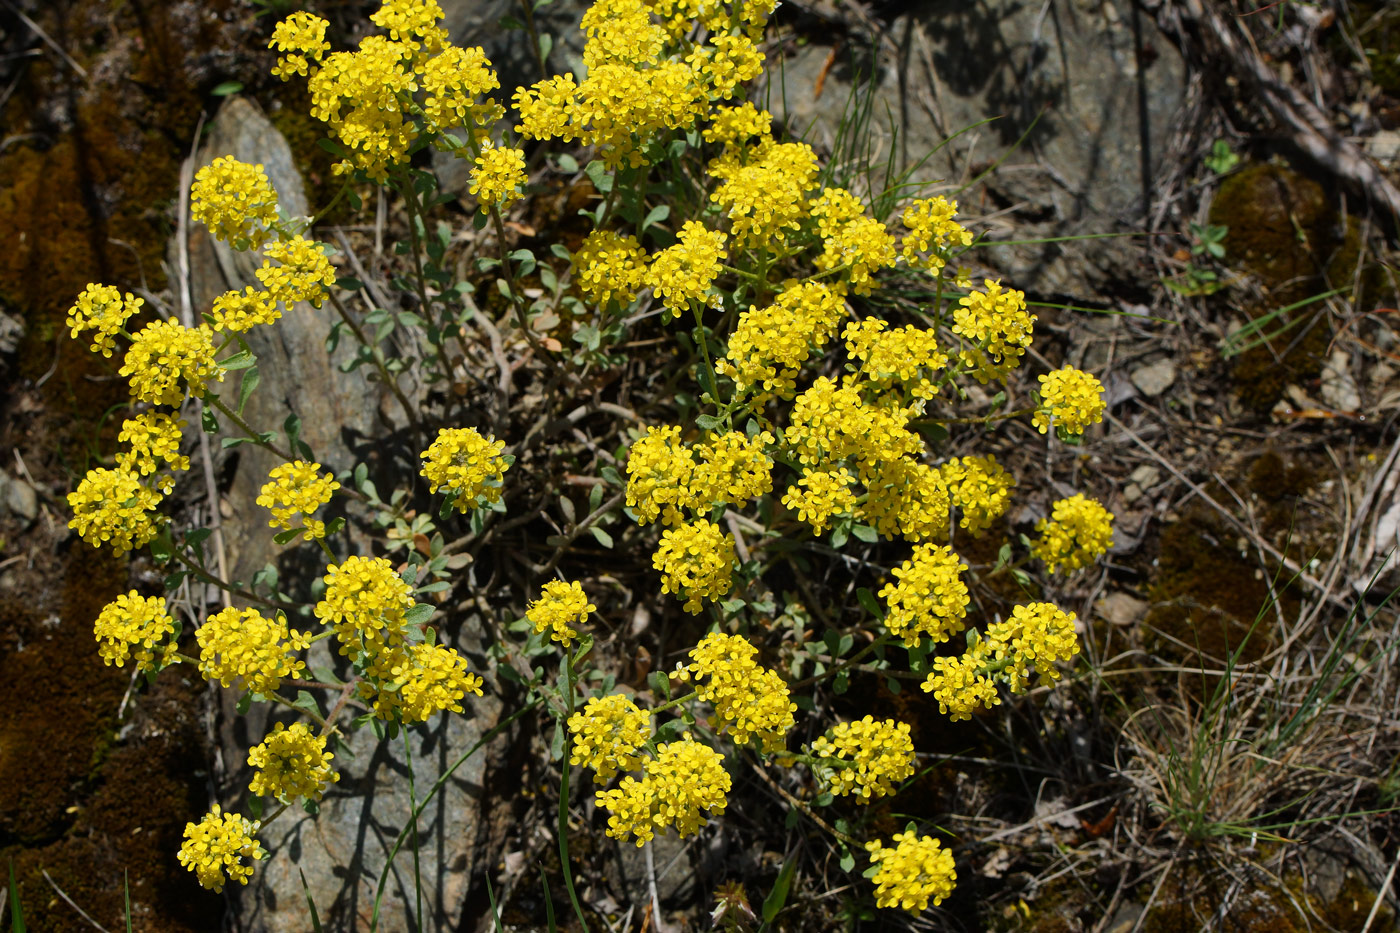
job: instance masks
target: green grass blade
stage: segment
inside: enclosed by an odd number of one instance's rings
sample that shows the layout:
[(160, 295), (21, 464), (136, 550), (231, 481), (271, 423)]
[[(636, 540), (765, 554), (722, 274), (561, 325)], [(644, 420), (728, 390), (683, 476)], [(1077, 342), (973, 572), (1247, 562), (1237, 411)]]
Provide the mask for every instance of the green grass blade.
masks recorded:
[(544, 901), (546, 913), (547, 927), (549, 933), (557, 933), (557, 927), (551, 893), (546, 872), (541, 871), (541, 879), (544, 891)]
[(9, 888), (10, 910), (13, 933), (26, 933), (26, 926), (13, 868), (13, 860), (9, 861)]
[(129, 888), (129, 872), (124, 869), (124, 918), (126, 933), (132, 933), (132, 929), (131, 906)]
[[(299, 867), (299, 872), (301, 883), (310, 914), (313, 933), (322, 933), (322, 927), (319, 918), (318, 912), (306, 881), (303, 871)], [(129, 920), (128, 922), (128, 933), (130, 930)]]
[(765, 925), (771, 923), (785, 905), (797, 865), (797, 859), (789, 856), (785, 862), (775, 882), (774, 887), (762, 905), (762, 915)]
[(488, 900), (490, 905), (493, 922), (496, 933), (504, 933), (499, 911), (494, 896), (494, 891), (488, 873), (485, 877), (488, 894)]

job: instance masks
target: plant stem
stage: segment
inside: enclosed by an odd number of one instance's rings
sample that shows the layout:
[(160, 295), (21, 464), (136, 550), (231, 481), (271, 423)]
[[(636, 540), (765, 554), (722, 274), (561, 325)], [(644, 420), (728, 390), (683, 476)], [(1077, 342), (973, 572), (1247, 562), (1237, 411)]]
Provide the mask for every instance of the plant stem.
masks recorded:
[(828, 679), (856, 664), (879, 647), (890, 642), (894, 638), (888, 632), (879, 636), (869, 644), (855, 654), (824, 672), (789, 685), (789, 690), (796, 690)]
[(546, 62), (540, 45), (538, 33), (533, 14), (533, 5), (532, 0), (520, 0), (520, 5), (524, 18), (524, 22), (534, 56), (539, 66), (542, 80), (548, 81), (550, 77)]
[(247, 601), (273, 609), (294, 610), (302, 608), (301, 604), (291, 603), (265, 598), (236, 586), (214, 576), (198, 565), (192, 562), (178, 549), (171, 549), (172, 556), (203, 582), (213, 585), (231, 594)]
[(675, 698), (651, 709), (650, 713), (654, 715), (668, 710), (698, 697), (698, 690), (697, 690), (683, 696)]
[(708, 343), (702, 318), (701, 305), (692, 299), (689, 303), (692, 309), (696, 324), (697, 342), (706, 366), (706, 373), (710, 389), (711, 402), (717, 409), (721, 406), (714, 367), (709, 354)]
[(281, 449), (269, 441), (264, 440), (260, 434), (256, 432), (237, 414), (226, 405), (216, 396), (211, 394), (205, 396), (205, 401), (210, 404), (227, 417), (238, 427), (251, 442), (271, 452), (285, 461), (292, 462), (297, 459), (292, 453)]
[(420, 848), (418, 834), (415, 781), (411, 749), (407, 729), (401, 725), (400, 729), (404, 745), (410, 792), (410, 802), (412, 815), (414, 878), (415, 883), (417, 930), (422, 930), (422, 893), (420, 859)]
[(507, 251), (504, 226), (497, 207), (493, 204), (488, 211), (497, 235), (502, 269), (510, 291), (510, 299), (517, 318), (517, 323), (531, 347), (541, 359), (546, 360), (550, 358), (543, 346), (539, 343), (530, 325), (524, 302), (514, 275), (513, 268)]
[(371, 351), (375, 365), (385, 383), (401, 405), (412, 426), (419, 425), (420, 418), (416, 410), (398, 386), (396, 377), (387, 369), (387, 365), (381, 350), (369, 342), (363, 330), (350, 316), (347, 310), (337, 296), (331, 293), (330, 300), (342, 319), (350, 329), (359, 343)]
[[(570, 758), (567, 746), (561, 758), (561, 783), (558, 819), (558, 833), (561, 868), (567, 893), (583, 931), (588, 933), (589, 928), (574, 889), (568, 842), (568, 815)], [(572, 716), (574, 705), (574, 681), (572, 660), (569, 652), (565, 651), (565, 693), (566, 719)]]

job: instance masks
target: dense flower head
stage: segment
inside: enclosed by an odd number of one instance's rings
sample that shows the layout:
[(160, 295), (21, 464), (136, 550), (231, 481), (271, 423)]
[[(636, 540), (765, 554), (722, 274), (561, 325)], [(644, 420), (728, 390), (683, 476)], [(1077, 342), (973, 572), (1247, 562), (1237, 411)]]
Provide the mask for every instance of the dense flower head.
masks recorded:
[(115, 348), (115, 336), (123, 329), (125, 322), (140, 311), (145, 301), (129, 293), (124, 294), (114, 287), (90, 282), (77, 298), (73, 307), (69, 310), (66, 323), (71, 328), (71, 337), (75, 339), (84, 331), (91, 330), (95, 332), (89, 349), (110, 358)]
[(537, 633), (549, 632), (551, 638), (567, 649), (579, 632), (572, 627), (586, 622), (588, 615), (596, 610), (578, 583), (553, 580), (544, 584), (540, 598), (529, 605), (525, 616), (533, 623)]
[(424, 465), (421, 474), (428, 479), (432, 494), (444, 489), (457, 494), (453, 505), (461, 513), (477, 506), (479, 502), (492, 503), (499, 502), (504, 473), (510, 465), (504, 454), (504, 443), (489, 436), (484, 437), (472, 427), (442, 429), (427, 450), (420, 453)]
[(1071, 435), (1081, 435), (1090, 425), (1102, 422), (1106, 404), (1103, 398), (1103, 386), (1095, 376), (1069, 366), (1039, 376), (1041, 406), (1032, 419), (1033, 425), (1043, 434), (1048, 432), (1052, 424)]
[(794, 724), (795, 704), (791, 702), (787, 685), (776, 673), (759, 665), (755, 659), (757, 650), (742, 636), (716, 632), (706, 636), (690, 653), (693, 662), (685, 669), (685, 676), (695, 676), (698, 700), (713, 704), (718, 728), (727, 728), (736, 744), (747, 744), (751, 738), (756, 738), (761, 752), (770, 754), (783, 748), (786, 733)]
[(724, 233), (717, 231), (708, 231), (699, 221), (685, 221), (678, 236), (677, 244), (663, 250), (655, 256), (647, 272), (646, 281), (670, 310), (678, 313), (687, 309), (692, 300), (701, 300), (719, 273), (720, 262), (727, 256)]
[(584, 53), (585, 64), (590, 72), (605, 64), (624, 64), (633, 65), (656, 64), (667, 41), (666, 31), (652, 21), (648, 5), (642, 0), (596, 0), (583, 15), (580, 26), (586, 38)]
[(746, 35), (715, 35), (709, 41), (709, 45), (696, 45), (687, 57), (687, 63), (700, 79), (710, 87), (711, 96), (727, 100), (732, 98), (741, 85), (759, 76), (762, 71), (764, 56)]
[(335, 271), (328, 258), (318, 243), (299, 235), (270, 244), (264, 252), (265, 257), (280, 264), (276, 266), (267, 261), (255, 274), (275, 301), (288, 305), (301, 301), (308, 302), (319, 309), (325, 299), (327, 291), (336, 281)]
[(703, 137), (706, 142), (717, 143), (728, 146), (742, 143), (752, 137), (767, 137), (771, 131), (772, 114), (765, 110), (758, 110), (750, 101), (733, 106), (721, 106), (713, 109), (710, 116), (710, 126), (703, 131)]
[(175, 630), (175, 620), (166, 612), (164, 599), (160, 597), (141, 597), (136, 590), (118, 596), (103, 608), (94, 623), (94, 631), (104, 665), (124, 666), (127, 659), (133, 658), (139, 671), (153, 671), (169, 662), (176, 649), (172, 636)]
[(906, 233), (901, 244), (902, 256), (912, 265), (938, 272), (946, 263), (947, 250), (971, 245), (973, 236), (954, 219), (958, 203), (938, 196), (933, 198), (917, 200), (908, 206), (901, 217)]
[(731, 781), (719, 752), (694, 740), (688, 733), (683, 740), (659, 745), (657, 759), (648, 763), (642, 781), (626, 776), (618, 788), (597, 793), (597, 803), (610, 813), (607, 835), (620, 840), (634, 836), (639, 847), (654, 838), (656, 830), (674, 825), (681, 839), (693, 834), (707, 823), (706, 815), (721, 815), (725, 809)]
[(588, 767), (595, 771), (594, 783), (606, 783), (619, 771), (634, 771), (642, 768), (642, 759), (637, 753), (650, 740), (649, 714), (639, 708), (627, 697), (621, 694), (612, 694), (599, 698), (590, 698), (581, 710), (573, 714), (568, 721), (568, 728), (575, 738), (570, 759), (571, 765)]
[(205, 224), (213, 235), (236, 249), (259, 249), (272, 234), (272, 228), (278, 221), (277, 196), (261, 164), (244, 163), (230, 156), (222, 156), (197, 171), (191, 191), (191, 215), (194, 220)]
[(284, 804), (302, 798), (319, 801), (329, 785), (339, 780), (339, 775), (329, 765), (334, 756), (325, 750), (326, 736), (315, 736), (304, 722), (296, 722), (290, 728), (278, 721), (273, 732), (269, 733), (260, 744), (250, 749), (247, 764), (256, 770), (249, 786), (254, 795), (274, 797)]
[(883, 223), (873, 217), (859, 216), (835, 228), (829, 236), (823, 237), (823, 250), (813, 262), (820, 271), (840, 270), (843, 279), (856, 295), (869, 295), (874, 287), (873, 273), (894, 266), (897, 256), (894, 239)]
[[(153, 474), (163, 465), (174, 471), (188, 470), (190, 465), (189, 457), (181, 454), (182, 430), (186, 425), (186, 421), (164, 412), (145, 412), (124, 420), (117, 440), (127, 447), (117, 455), (117, 468), (146, 476)], [(160, 482), (162, 490), (168, 494), (173, 483), (172, 479), (165, 477)]]
[(290, 531), (295, 528), (302, 529), (308, 539), (324, 538), (325, 534), (325, 522), (309, 518), (318, 509), (330, 501), (334, 492), (341, 487), (330, 473), (320, 474), (320, 464), (298, 460), (278, 465), (269, 473), (269, 481), (262, 486), (256, 502), (273, 513), (268, 526)]
[(428, 52), (436, 52), (448, 42), (448, 33), (440, 24), (444, 14), (437, 0), (383, 0), (381, 9), (370, 16), (372, 22), (389, 32), (391, 41), (401, 42), (416, 51), (421, 48)]
[(927, 399), (938, 393), (940, 387), (929, 377), (946, 366), (948, 358), (939, 348), (934, 330), (908, 325), (891, 330), (883, 319), (867, 318), (861, 321), (847, 324), (842, 334), (849, 356), (860, 363), (859, 376), (876, 389), (884, 392), (896, 385), (902, 386), (913, 399)]
[(983, 384), (995, 379), (1003, 379), (1019, 364), (1020, 358), (1031, 343), (1032, 329), (1038, 317), (1027, 313), (1023, 292), (1015, 289), (1003, 289), (999, 280), (985, 279), (985, 291), (974, 291), (960, 299), (954, 310), (953, 332), (971, 341), (972, 345), (961, 352), (960, 358), (964, 366)]
[(815, 756), (837, 760), (841, 764), (819, 767), (823, 783), (832, 794), (839, 796), (858, 794), (861, 803), (867, 803), (873, 798), (895, 793), (894, 783), (907, 779), (914, 774), (915, 753), (908, 724), (889, 719), (876, 720), (868, 714), (861, 720), (838, 723), (813, 743), (812, 751)]
[(822, 467), (854, 456), (865, 469), (915, 453), (922, 449), (922, 441), (905, 428), (910, 417), (907, 410), (870, 405), (863, 400), (858, 389), (851, 385), (839, 385), (828, 377), (820, 377), (794, 401), (784, 439), (793, 454), (806, 467)]
[(791, 398), (795, 392), (796, 378), (814, 347), (820, 348), (829, 340), (844, 310), (842, 297), (820, 283), (790, 284), (777, 295), (772, 305), (744, 310), (729, 338), (726, 358), (717, 362), (717, 371), (733, 379), (740, 392), (758, 387), (782, 398)]
[(691, 613), (699, 613), (704, 599), (717, 599), (730, 591), (735, 553), (733, 536), (721, 532), (718, 526), (704, 518), (664, 531), (653, 559), (653, 566), (662, 572), (662, 593), (673, 593), (685, 599), (684, 608)]
[(308, 85), (312, 100), (311, 115), (328, 124), (337, 140), (349, 151), (347, 157), (333, 167), (337, 175), (361, 169), (369, 178), (381, 183), (386, 182), (390, 167), (406, 161), (417, 132), (412, 121), (405, 118), (402, 98), (414, 92), (418, 87), (412, 64), (417, 46), (380, 35), (364, 38), (355, 52), (333, 52), (311, 76)]
[(860, 199), (846, 188), (836, 187), (826, 187), (812, 204), (810, 210), (810, 215), (816, 221), (818, 234), (823, 240), (834, 236), (843, 225), (865, 214), (865, 206)]
[(268, 854), (253, 837), (259, 825), (240, 815), (222, 812), (216, 803), (199, 823), (187, 823), (184, 832), (184, 841), (178, 853), (178, 859), (187, 869), (194, 872), (202, 887), (221, 893), (227, 880), (232, 880), (246, 885), (253, 872), (252, 864), (244, 864), (243, 859), (255, 861), (265, 858)]
[(1002, 468), (992, 455), (952, 458), (940, 467), (940, 475), (948, 489), (952, 505), (958, 509), (960, 514), (959, 526), (975, 535), (980, 535), (1005, 513), (1010, 503), (1010, 491), (1016, 486), (1014, 477)]
[(324, 39), (329, 24), (327, 20), (305, 11), (299, 11), (291, 14), (276, 25), (268, 47), (283, 52), (271, 73), (285, 81), (296, 75), (308, 76), (310, 64), (307, 59), (319, 62), (331, 45)]
[(818, 160), (812, 149), (804, 143), (776, 144), (769, 141), (757, 148), (754, 156), (744, 163), (720, 167), (722, 160), (711, 163), (711, 173), (723, 180), (711, 195), (711, 200), (724, 208), (730, 220), (735, 247), (755, 246), (772, 250), (784, 244), (789, 234), (798, 231), (807, 212), (806, 193), (813, 185), (819, 170)]
[(422, 107), (426, 124), (430, 130), (437, 132), (460, 127), (470, 130), (479, 144), (493, 125), (504, 113), (503, 108), (486, 94), (500, 87), (497, 75), (482, 48), (449, 46), (423, 64), (420, 74), (420, 82), (425, 94)]
[(207, 680), (217, 680), (225, 687), (236, 685), (241, 689), (266, 696), (276, 691), (284, 678), (297, 678), (305, 668), (305, 662), (295, 656), (310, 646), (310, 634), (290, 629), (285, 616), (279, 612), (275, 619), (269, 619), (256, 610), (227, 607), (209, 616), (195, 632), (200, 651), (199, 670)]
[(590, 232), (572, 258), (573, 278), (587, 300), (603, 309), (612, 302), (625, 306), (635, 299), (637, 291), (643, 286), (646, 273), (646, 255), (636, 237), (607, 230), (595, 230)]
[(466, 659), (453, 649), (440, 644), (421, 642), (413, 644), (403, 644), (377, 654), (367, 667), (366, 678), (360, 685), (360, 696), (371, 705), (377, 717), (384, 720), (395, 719), (404, 723), (424, 722), (439, 711), (464, 712), (460, 702), (467, 694), (482, 695), (483, 681), (479, 676), (468, 671)]
[(67, 500), (74, 517), (67, 524), (93, 547), (109, 543), (119, 554), (143, 546), (155, 537), (163, 520), (154, 510), (165, 497), (160, 490), (144, 484), (139, 474), (120, 464), (116, 469), (98, 468), (88, 471), (76, 490), (68, 494)]
[(862, 466), (862, 476), (867, 488), (866, 501), (859, 507), (858, 515), (884, 537), (901, 537), (913, 543), (925, 542), (938, 538), (946, 538), (949, 526), (951, 500), (948, 488), (939, 470), (925, 463), (906, 458), (877, 460)]
[(577, 134), (570, 121), (572, 109), (579, 89), (571, 72), (534, 83), (530, 88), (518, 87), (513, 96), (513, 101), (521, 122), (515, 126), (515, 131), (526, 138), (541, 140), (558, 138), (566, 142), (571, 141)]
[(267, 291), (247, 286), (241, 291), (233, 290), (225, 292), (214, 299), (209, 316), (213, 319), (211, 326), (214, 331), (219, 332), (226, 330), (233, 333), (246, 333), (256, 326), (275, 323), (282, 317), (282, 310), (274, 295)]
[(918, 646), (925, 634), (935, 642), (946, 641), (950, 635), (962, 630), (969, 600), (968, 590), (960, 575), (967, 569), (950, 547), (930, 544), (915, 545), (913, 556), (891, 572), (898, 582), (887, 583), (877, 594), (888, 602), (885, 623), (890, 632), (910, 645)]
[(933, 669), (921, 685), (922, 690), (933, 694), (933, 698), (938, 702), (941, 714), (949, 715), (952, 722), (970, 719), (973, 712), (984, 707), (988, 709), (1001, 703), (994, 682), (986, 673), (983, 659), (974, 653), (955, 657), (937, 657), (932, 662)]
[(740, 506), (770, 491), (772, 487), (771, 471), (774, 461), (764, 452), (774, 441), (773, 435), (761, 430), (751, 438), (737, 431), (711, 435), (694, 449), (698, 461), (691, 483), (691, 494), (701, 510), (719, 502)]
[(705, 115), (708, 105), (704, 86), (695, 81), (692, 70), (683, 62), (664, 60), (643, 69), (629, 63), (609, 62), (590, 69), (588, 75), (566, 106), (572, 134), (584, 144), (597, 147), (597, 154), (610, 170), (625, 165), (635, 167), (646, 163), (644, 147), (657, 133), (689, 127)]
[(375, 654), (387, 646), (402, 644), (405, 614), (414, 604), (411, 587), (396, 573), (387, 559), (352, 555), (339, 565), (329, 565), (324, 580), (327, 589), (313, 611), (319, 620), (334, 627), (342, 655), (358, 656), (363, 652)]
[(912, 831), (893, 834), (893, 846), (886, 846), (877, 840), (865, 844), (871, 861), (880, 867), (873, 878), (876, 888), (877, 907), (898, 907), (915, 914), (925, 911), (931, 899), (935, 907), (951, 894), (957, 881), (953, 857), (936, 839), (928, 836), (916, 836)]
[(482, 145), (480, 153), (474, 161), (469, 192), (477, 197), (479, 203), (485, 206), (502, 206), (522, 196), (521, 190), (527, 181), (524, 152), (518, 148), (492, 145), (488, 142)]
[(129, 379), (130, 394), (134, 397), (152, 404), (179, 406), (184, 399), (184, 383), (194, 396), (203, 396), (209, 381), (223, 381), (223, 372), (214, 361), (215, 349), (211, 337), (212, 333), (207, 324), (188, 329), (173, 319), (153, 322), (137, 332), (126, 354), (119, 374)]
[(1106, 553), (1112, 545), (1112, 523), (1114, 516), (1098, 501), (1080, 494), (1053, 503), (1051, 516), (1038, 520), (1035, 529), (1039, 537), (1032, 545), (1032, 555), (1043, 562), (1050, 572), (1068, 572), (1084, 567)]
[(804, 469), (797, 483), (788, 487), (781, 501), (784, 506), (798, 513), (798, 519), (809, 524), (814, 534), (819, 534), (830, 524), (832, 517), (850, 512), (856, 505), (856, 496), (851, 487), (854, 479), (851, 473), (843, 468), (828, 470)]
[(1006, 662), (998, 676), (1005, 679), (1011, 690), (1017, 694), (1024, 691), (1032, 671), (1053, 682), (1060, 676), (1054, 662), (1072, 658), (1079, 652), (1074, 613), (1066, 613), (1049, 602), (1014, 606), (1011, 617), (988, 626), (975, 648), (975, 655), (990, 662)]
[(680, 428), (676, 426), (649, 426), (645, 434), (633, 443), (629, 451), (626, 467), (628, 478), (625, 503), (635, 511), (638, 522), (646, 525), (660, 518), (665, 526), (683, 522), (682, 509), (697, 507), (689, 490), (696, 466), (692, 452), (680, 441)]

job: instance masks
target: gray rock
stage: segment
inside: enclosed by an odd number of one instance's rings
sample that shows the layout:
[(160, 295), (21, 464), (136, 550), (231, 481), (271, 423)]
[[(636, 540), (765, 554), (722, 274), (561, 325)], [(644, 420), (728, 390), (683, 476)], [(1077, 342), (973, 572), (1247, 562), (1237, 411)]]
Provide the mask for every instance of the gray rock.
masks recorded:
[(1361, 400), (1359, 388), (1351, 369), (1351, 356), (1345, 348), (1337, 347), (1332, 353), (1322, 369), (1320, 392), (1323, 401), (1332, 409), (1343, 412), (1357, 412), (1361, 407)]
[(1152, 464), (1143, 464), (1132, 471), (1129, 477), (1131, 481), (1144, 488), (1156, 485), (1160, 479), (1162, 471)]
[(25, 520), (26, 523), (33, 522), (38, 516), (38, 500), (36, 491), (30, 484), (20, 478), (16, 477), (9, 480), (4, 489), (4, 499), (5, 505), (9, 512)]
[(1113, 625), (1124, 626), (1130, 625), (1141, 619), (1149, 604), (1124, 592), (1112, 592), (1098, 602), (1098, 609), (1100, 616)]
[[(315, 818), (293, 808), (268, 827), (262, 840), (273, 856), (259, 865), (250, 884), (232, 896), (237, 928), (252, 933), (304, 933), (310, 926), (302, 873), (326, 930), (367, 930), (376, 883), (384, 870), (386, 854), (410, 813), (403, 740), (384, 744), (362, 729), (334, 761), (341, 776)], [(331, 354), (324, 343), (335, 311), (302, 305), (287, 309), (280, 323), (247, 334), (262, 380), (243, 413), (255, 429), (279, 431), (290, 412), (302, 418), (302, 437), (325, 469), (338, 473), (377, 455), (390, 460), (397, 451), (377, 421), (381, 391), (360, 372), (342, 373), (336, 365), (352, 353), (348, 338)], [(423, 844), (424, 929), (456, 929), (467, 885), (476, 866), (482, 759), (478, 757), (456, 772), (418, 826)], [(223, 527), (232, 578), (246, 581), (267, 564), (277, 565), (288, 591), (305, 593), (326, 562), (313, 548), (283, 549), (273, 542), (266, 511), (254, 501), (277, 459), (267, 452), (245, 444), (223, 455), (236, 458)], [(308, 202), (286, 141), (251, 102), (233, 97), (221, 108), (200, 155), (201, 165), (226, 154), (263, 165), (287, 215), (306, 215)], [(470, 702), (468, 715), (448, 714), (409, 734), (419, 794), (496, 722), (500, 703), (489, 698)], [(219, 752), (224, 765), (217, 802), (246, 812), (247, 752), (270, 728), (267, 706), (256, 706), (245, 716), (236, 715), (234, 690), (220, 690)], [(260, 256), (234, 252), (196, 225), (190, 227), (191, 290), (196, 314), (206, 310), (219, 293), (253, 283)], [(378, 928), (386, 933), (416, 929), (412, 852), (405, 848), (394, 861)], [(451, 643), (470, 652), (479, 650), (480, 623), (469, 618)], [(335, 668), (328, 641), (313, 646), (311, 667)], [(226, 398), (237, 398), (236, 373), (218, 391)], [(315, 619), (293, 619), (294, 627), (315, 630)], [(355, 538), (356, 548), (367, 553), (367, 542)]]
[(1131, 379), (1134, 385), (1148, 398), (1158, 397), (1174, 384), (1176, 377), (1176, 368), (1170, 359), (1163, 359), (1138, 369), (1131, 374)]

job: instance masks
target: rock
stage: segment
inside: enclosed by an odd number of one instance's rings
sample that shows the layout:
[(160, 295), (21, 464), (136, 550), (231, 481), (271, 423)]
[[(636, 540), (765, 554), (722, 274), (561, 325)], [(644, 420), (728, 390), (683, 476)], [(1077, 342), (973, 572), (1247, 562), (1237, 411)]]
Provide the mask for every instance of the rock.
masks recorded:
[(1322, 369), (1320, 392), (1323, 402), (1333, 410), (1350, 413), (1359, 411), (1361, 407), (1361, 399), (1359, 389), (1355, 378), (1352, 374), (1350, 354), (1342, 347), (1335, 348)]
[(1132, 625), (1140, 619), (1149, 607), (1147, 603), (1123, 592), (1113, 592), (1101, 599), (1097, 605), (1100, 616), (1111, 624), (1119, 626)]
[[(249, 885), (232, 893), (233, 925), (250, 933), (301, 933), (310, 928), (302, 872), (325, 929), (364, 931), (388, 851), (410, 812), (404, 741), (379, 742), (368, 728), (354, 733), (334, 761), (341, 776), (314, 818), (295, 807), (269, 826), (263, 842), (273, 856), (259, 865)], [(365, 380), (365, 372), (342, 373), (337, 364), (353, 355), (352, 339), (343, 339), (334, 354), (326, 350), (325, 339), (335, 312), (302, 304), (288, 309), (279, 323), (247, 334), (262, 381), (244, 409), (245, 420), (260, 430), (280, 430), (289, 413), (300, 415), (303, 439), (325, 469), (338, 474), (360, 462), (379, 464), (391, 461), (399, 447), (376, 422), (381, 390)], [(424, 928), (458, 929), (468, 884), (478, 864), (479, 799), (485, 751), (458, 770), (420, 822), (420, 835), (432, 852), (423, 860)], [(284, 549), (274, 544), (265, 511), (254, 502), (271, 468), (280, 462), (268, 452), (246, 445), (220, 454), (234, 477), (220, 504), (232, 578), (246, 581), (267, 564), (276, 565), (287, 591), (305, 595), (327, 561), (313, 549)], [(199, 157), (201, 165), (225, 154), (263, 165), (287, 215), (306, 215), (308, 202), (287, 142), (251, 102), (233, 97), (222, 106)], [(469, 713), (438, 715), (429, 727), (409, 731), (419, 794), (498, 721), (499, 702), (489, 697), (466, 704)], [(226, 770), (217, 777), (216, 802), (247, 813), (248, 751), (271, 728), (267, 705), (257, 704), (244, 716), (235, 714), (236, 691), (216, 689), (220, 708), (219, 751)], [(223, 291), (254, 283), (260, 256), (230, 250), (199, 225), (190, 225), (191, 290), (197, 315)], [(405, 848), (395, 859), (378, 928), (388, 933), (416, 929), (412, 853)], [(477, 618), (450, 618), (443, 639), (468, 653), (480, 652), (482, 626)], [(308, 664), (343, 672), (326, 640), (313, 645)], [(239, 390), (236, 374), (217, 390), (226, 399)], [(292, 619), (296, 628), (316, 630), (319, 623), (309, 617)], [(356, 550), (367, 552), (367, 542), (354, 537)], [(339, 555), (346, 551), (343, 538), (333, 544)]]
[(38, 500), (36, 491), (30, 484), (20, 478), (16, 477), (9, 480), (4, 489), (4, 500), (6, 508), (13, 514), (25, 520), (26, 524), (34, 521), (38, 514)]
[(1137, 483), (1129, 483), (1124, 489), (1122, 494), (1125, 502), (1129, 504), (1133, 504), (1143, 496), (1143, 490)]
[(1364, 147), (1367, 154), (1378, 161), (1393, 163), (1400, 159), (1400, 132), (1393, 130), (1381, 130), (1371, 137), (1365, 140)]
[(1144, 489), (1156, 485), (1160, 480), (1161, 472), (1156, 466), (1149, 464), (1143, 464), (1131, 472), (1129, 479)]
[(1176, 368), (1170, 359), (1163, 359), (1138, 369), (1131, 374), (1131, 380), (1143, 395), (1149, 398), (1158, 397), (1174, 384), (1176, 377)]

